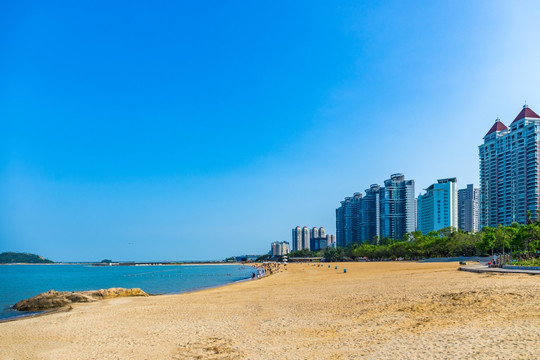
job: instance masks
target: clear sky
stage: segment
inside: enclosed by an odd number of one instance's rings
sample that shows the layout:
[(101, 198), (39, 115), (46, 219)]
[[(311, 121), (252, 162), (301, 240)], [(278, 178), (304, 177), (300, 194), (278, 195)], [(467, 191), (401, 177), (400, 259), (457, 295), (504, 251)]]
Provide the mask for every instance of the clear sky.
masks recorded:
[(43, 1), (5, 0), (0, 2), (0, 251), (34, 252), (57, 261), (113, 260), (202, 260), (268, 252), (272, 241), (290, 241), (293, 226), (324, 226), (328, 233), (335, 233), (335, 209), (344, 197), (387, 179), (391, 173), (401, 172), (415, 181), (417, 194), (439, 178), (457, 177), (459, 187), (478, 182), (478, 146), (498, 115), (508, 125), (526, 102), (535, 112), (540, 112), (540, 2), (531, 1), (208, 1)]

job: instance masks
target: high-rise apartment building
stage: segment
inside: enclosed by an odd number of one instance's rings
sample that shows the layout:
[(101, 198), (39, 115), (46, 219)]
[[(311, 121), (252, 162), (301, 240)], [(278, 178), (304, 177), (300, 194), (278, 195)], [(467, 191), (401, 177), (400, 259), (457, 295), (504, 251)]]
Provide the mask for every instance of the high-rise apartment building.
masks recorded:
[(282, 252), (282, 248), (281, 243), (276, 241), (271, 244), (271, 256), (280, 256)]
[(370, 241), (374, 238), (385, 237), (396, 239), (401, 239), (405, 233), (411, 232), (416, 229), (416, 210), (414, 192), (414, 180), (405, 180), (404, 174), (393, 174), (385, 183), (385, 187), (376, 184), (371, 185), (364, 196), (360, 193), (356, 193), (351, 197), (347, 197), (341, 203), (340, 208), (336, 209), (336, 225), (337, 245), (342, 247), (352, 242)]
[(300, 226), (296, 226), (298, 227), (292, 229), (292, 251), (297, 251), (302, 249), (302, 230)]
[(418, 208), (418, 230), (425, 234), (431, 231), (436, 231), (448, 227), (458, 228), (458, 203), (457, 178), (449, 178), (447, 179), (441, 179), (435, 184), (430, 185), (426, 190), (426, 193), (418, 196), (417, 206)]
[(358, 225), (361, 218), (361, 212), (360, 208), (361, 206), (362, 194), (358, 193), (354, 193), (353, 197), (345, 198), (347, 205), (344, 212), (344, 238), (345, 245), (352, 242), (359, 241), (361, 236)]
[(355, 193), (353, 197), (347, 197), (341, 202), (341, 206), (336, 211), (336, 234), (338, 246), (344, 247), (347, 244), (352, 242), (359, 237), (357, 224), (359, 216), (359, 208), (361, 204), (360, 200), (362, 197), (360, 193)]
[(361, 237), (361, 233), (359, 231), (360, 227), (361, 215), (362, 193), (356, 193), (351, 197), (346, 197), (344, 201), (341, 201), (341, 205), (340, 208), (336, 209), (336, 233), (338, 246), (346, 247), (346, 244), (356, 241), (360, 241)]
[(281, 255), (286, 255), (290, 253), (290, 244), (287, 242), (283, 242), (282, 241), (281, 246), (282, 244), (281, 249), (282, 250)]
[(327, 247), (331, 247), (331, 246), (335, 245), (336, 241), (336, 235), (332, 235), (330, 234), (328, 235), (327, 236)]
[(318, 238), (319, 236), (319, 229), (316, 227), (312, 227), (314, 228), (310, 229), (310, 238)]
[(343, 201), (341, 201), (341, 205), (340, 207), (336, 209), (336, 237), (337, 245), (342, 247), (345, 246), (345, 237), (344, 232), (345, 234), (344, 223), (344, 215), (346, 204), (347, 198)]
[(321, 228), (314, 227), (310, 229), (306, 226), (302, 227), (298, 226), (292, 230), (292, 251), (296, 251), (305, 249), (313, 251), (321, 250), (327, 247), (331, 244), (336, 242), (336, 236), (334, 235), (326, 234), (324, 227), (319, 227)]
[(289, 244), (288, 242), (280, 242), (276, 241), (271, 244), (271, 256), (281, 256), (286, 255), (290, 253), (290, 249)]
[(381, 236), (385, 238), (396, 239), (401, 239), (404, 234), (412, 232), (416, 230), (415, 185), (413, 180), (405, 180), (404, 174), (392, 174), (390, 178), (384, 182), (385, 186), (381, 192), (380, 209), (381, 225)]
[(537, 212), (540, 208), (540, 117), (526, 105), (507, 128), (498, 118), (495, 123), (484, 137), (484, 143), (479, 146), (480, 168), (480, 228), (487, 226), (494, 227), (499, 224), (508, 225), (514, 222), (523, 224), (527, 222), (527, 215), (529, 211), (533, 220), (539, 219)]
[(363, 199), (361, 206), (360, 230), (361, 234), (361, 241), (370, 241), (375, 238), (381, 238), (380, 197), (381, 187), (377, 184), (372, 184), (369, 189), (366, 189), (366, 195)]
[(297, 228), (293, 228), (292, 233), (292, 251), (296, 251), (306, 249), (310, 250), (309, 249), (309, 234), (310, 234), (309, 230), (306, 225), (302, 228), (300, 228), (300, 226), (295, 227)]
[(310, 231), (310, 236), (309, 249), (312, 251), (316, 251), (324, 249), (329, 246), (333, 242), (331, 241), (335, 242), (335, 235), (327, 235), (324, 227), (316, 228), (318, 227), (313, 227)]
[(302, 248), (298, 250), (306, 249), (309, 250), (309, 229), (305, 225), (302, 229)]
[(458, 190), (458, 227), (462, 230), (469, 232), (475, 232), (479, 231), (479, 188), (474, 188), (473, 184), (468, 184), (466, 188)]
[(327, 247), (328, 247), (328, 240), (326, 236), (322, 237), (312, 238), (310, 240), (310, 250), (312, 251), (316, 251), (324, 249)]

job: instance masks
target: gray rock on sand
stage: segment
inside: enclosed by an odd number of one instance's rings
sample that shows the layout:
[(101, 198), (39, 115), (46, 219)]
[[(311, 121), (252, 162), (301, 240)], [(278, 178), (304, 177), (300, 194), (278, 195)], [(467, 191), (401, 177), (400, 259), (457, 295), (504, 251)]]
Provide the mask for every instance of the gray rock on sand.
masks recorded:
[(31, 298), (20, 301), (13, 306), (14, 309), (21, 311), (39, 311), (63, 307), (73, 303), (89, 302), (93, 302), (98, 300), (107, 299), (118, 297), (137, 296), (148, 296), (148, 294), (138, 288), (127, 289), (123, 288), (112, 288), (110, 289), (106, 289), (75, 292), (60, 292), (52, 290), (38, 295)]

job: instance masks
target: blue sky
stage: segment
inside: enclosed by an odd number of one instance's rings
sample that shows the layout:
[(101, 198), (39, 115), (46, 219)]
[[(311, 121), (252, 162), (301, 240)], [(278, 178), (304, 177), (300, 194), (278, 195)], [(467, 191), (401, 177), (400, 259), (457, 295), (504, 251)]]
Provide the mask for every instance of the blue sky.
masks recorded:
[(274, 2), (238, 1), (195, 1), (191, 2), (29, 1), (1, 1), (0, 7), (0, 251), (34, 252), (58, 261), (114, 260), (200, 260), (224, 258), (231, 255), (268, 252), (271, 241), (288, 241), (293, 226), (324, 226), (329, 233), (335, 233), (335, 209), (344, 197), (383, 181), (397, 171), (416, 181), (417, 194), (439, 178), (457, 176), (460, 188), (471, 182), (478, 186), (478, 146), (497, 116), (508, 125), (526, 101), (534, 111), (540, 111), (540, 21), (540, 4), (530, 1), (322, 1)]

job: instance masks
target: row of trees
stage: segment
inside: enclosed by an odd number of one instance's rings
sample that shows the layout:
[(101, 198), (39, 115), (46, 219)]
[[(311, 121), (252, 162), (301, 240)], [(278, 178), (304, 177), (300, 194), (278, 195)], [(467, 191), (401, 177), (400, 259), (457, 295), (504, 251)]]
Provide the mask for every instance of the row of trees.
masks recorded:
[(418, 231), (406, 234), (402, 240), (380, 239), (374, 238), (370, 243), (352, 243), (343, 248), (330, 248), (315, 252), (304, 250), (292, 252), (289, 257), (323, 257), (328, 261), (341, 261), (356, 260), (361, 258), (374, 259), (394, 259), (398, 258), (413, 259), (444, 257), (474, 256), (491, 255), (498, 253), (511, 253), (518, 258), (529, 258), (536, 257), (540, 248), (540, 222), (536, 222), (525, 225), (513, 224), (509, 226), (499, 226), (495, 228), (484, 228), (481, 232), (471, 233), (452, 228), (446, 228), (425, 234)]

